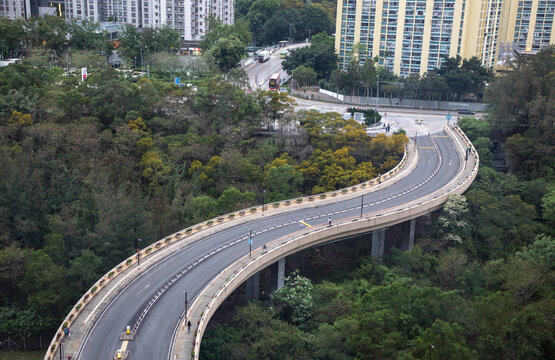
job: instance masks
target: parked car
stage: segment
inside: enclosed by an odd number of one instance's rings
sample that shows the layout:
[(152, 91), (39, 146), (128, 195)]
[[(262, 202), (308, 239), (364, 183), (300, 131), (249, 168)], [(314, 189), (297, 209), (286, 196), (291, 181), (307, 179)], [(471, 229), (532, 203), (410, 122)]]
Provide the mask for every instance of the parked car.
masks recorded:
[(467, 109), (458, 109), (458, 114), (469, 115), (475, 115), (475, 112), (471, 110)]

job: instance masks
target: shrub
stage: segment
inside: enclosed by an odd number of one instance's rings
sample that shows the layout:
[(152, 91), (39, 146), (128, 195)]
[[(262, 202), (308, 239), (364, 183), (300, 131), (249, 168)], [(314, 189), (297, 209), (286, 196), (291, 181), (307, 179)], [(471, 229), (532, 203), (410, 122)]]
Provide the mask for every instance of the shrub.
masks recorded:
[(324, 199), (325, 198), (328, 196), (325, 194), (320, 194), (320, 198)]
[(342, 193), (346, 193), (349, 191), (346, 189), (341, 190)]
[(210, 219), (207, 223), (208, 226), (213, 225), (214, 222), (211, 220)]
[(257, 210), (257, 208), (251, 208), (250, 211), (251, 213), (255, 213)]
[(166, 244), (167, 243), (170, 243), (171, 242), (171, 238), (169, 237), (165, 239)]
[(244, 211), (240, 211), (239, 215), (243, 216), (244, 215), (247, 213)]
[(93, 293), (97, 290), (97, 286), (96, 285), (91, 288), (91, 293)]
[(301, 198), (299, 198), (297, 199), (296, 200), (297, 203), (302, 203), (303, 201), (303, 199)]
[(150, 246), (149, 248), (147, 248), (145, 252), (148, 254), (149, 253), (153, 250), (152, 249)]
[(129, 265), (132, 261), (132, 259), (127, 259), (126, 264), (127, 265)]
[(187, 233), (191, 233), (193, 229), (192, 228), (188, 228), (185, 232)]
[(112, 278), (114, 274), (114, 271), (111, 271), (108, 275), (109, 278)]
[(68, 326), (68, 322), (66, 321), (65, 321), (62, 326), (62, 328), (66, 328)]
[(159, 248), (161, 245), (161, 243), (157, 243), (155, 246), (155, 248)]
[(235, 217), (235, 214), (229, 214), (228, 217), (229, 218), (231, 219)]

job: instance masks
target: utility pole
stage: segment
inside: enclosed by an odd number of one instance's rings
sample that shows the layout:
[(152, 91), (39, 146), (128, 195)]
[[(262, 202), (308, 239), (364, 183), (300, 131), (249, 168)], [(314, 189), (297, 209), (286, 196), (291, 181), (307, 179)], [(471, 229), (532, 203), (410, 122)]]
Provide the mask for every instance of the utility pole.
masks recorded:
[(308, 30), (309, 32), (309, 39), (308, 37), (309, 40), (309, 44), (311, 41), (311, 31), (313, 30)]
[(291, 44), (292, 40), (291, 33), (292, 35), (292, 24), (289, 24), (290, 29), (289, 33), (290, 31), (289, 38), (289, 44)]
[(364, 194), (362, 194), (361, 199), (361, 208), (360, 217), (362, 220), (363, 213), (363, 209), (364, 203), (363, 198), (364, 200)]

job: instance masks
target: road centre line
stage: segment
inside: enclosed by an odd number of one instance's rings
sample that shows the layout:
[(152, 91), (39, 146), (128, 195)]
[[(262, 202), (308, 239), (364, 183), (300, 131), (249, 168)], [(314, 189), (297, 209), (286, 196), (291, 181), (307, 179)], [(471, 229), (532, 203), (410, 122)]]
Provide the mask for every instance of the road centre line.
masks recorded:
[(313, 226), (312, 226), (307, 223), (303, 221), (300, 221), (298, 222), (310, 228), (313, 228)]

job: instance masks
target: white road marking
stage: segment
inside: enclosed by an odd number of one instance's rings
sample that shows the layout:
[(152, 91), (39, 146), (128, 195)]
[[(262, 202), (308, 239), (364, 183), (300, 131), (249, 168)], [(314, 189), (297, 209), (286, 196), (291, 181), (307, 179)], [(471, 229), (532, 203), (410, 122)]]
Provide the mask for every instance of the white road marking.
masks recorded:
[(150, 287), (150, 283), (146, 285), (143, 289), (139, 290), (139, 292), (137, 292), (137, 296), (138, 295), (145, 290)]

